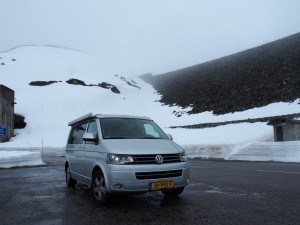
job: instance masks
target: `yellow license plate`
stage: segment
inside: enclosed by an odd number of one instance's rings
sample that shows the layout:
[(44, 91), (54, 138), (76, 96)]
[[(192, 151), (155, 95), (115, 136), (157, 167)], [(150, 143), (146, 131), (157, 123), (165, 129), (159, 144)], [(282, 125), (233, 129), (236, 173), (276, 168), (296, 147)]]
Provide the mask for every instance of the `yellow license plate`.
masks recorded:
[(152, 190), (162, 189), (169, 188), (173, 188), (174, 186), (174, 181), (169, 181), (165, 182), (159, 182), (149, 183), (149, 189)]

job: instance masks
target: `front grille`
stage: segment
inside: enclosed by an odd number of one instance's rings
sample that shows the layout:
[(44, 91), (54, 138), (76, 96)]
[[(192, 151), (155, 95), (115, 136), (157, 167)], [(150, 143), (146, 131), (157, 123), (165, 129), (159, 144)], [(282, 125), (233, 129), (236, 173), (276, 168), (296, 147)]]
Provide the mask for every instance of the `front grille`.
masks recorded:
[(164, 171), (146, 172), (136, 172), (136, 177), (138, 180), (151, 179), (168, 178), (174, 177), (178, 177), (182, 176), (182, 170), (173, 170), (169, 171)]
[[(155, 156), (156, 158), (157, 154), (152, 154), (150, 155), (133, 155), (134, 162), (132, 163), (137, 164), (157, 164), (156, 160), (155, 162)], [(168, 163), (181, 162), (179, 154), (164, 154), (160, 155), (163, 157), (163, 163)]]

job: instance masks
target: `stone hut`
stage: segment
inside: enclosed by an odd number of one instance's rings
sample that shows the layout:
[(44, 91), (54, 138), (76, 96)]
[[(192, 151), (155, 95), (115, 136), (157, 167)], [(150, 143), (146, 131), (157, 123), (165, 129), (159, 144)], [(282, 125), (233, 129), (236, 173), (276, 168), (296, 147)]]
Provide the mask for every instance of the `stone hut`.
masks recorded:
[(7, 141), (13, 136), (14, 126), (14, 91), (7, 87), (2, 85), (0, 85), (0, 143), (3, 142)]
[(274, 140), (275, 142), (282, 141), (295, 141), (300, 140), (300, 120), (298, 120), (282, 117), (278, 117), (273, 119), (269, 122), (266, 124), (273, 126), (274, 134)]

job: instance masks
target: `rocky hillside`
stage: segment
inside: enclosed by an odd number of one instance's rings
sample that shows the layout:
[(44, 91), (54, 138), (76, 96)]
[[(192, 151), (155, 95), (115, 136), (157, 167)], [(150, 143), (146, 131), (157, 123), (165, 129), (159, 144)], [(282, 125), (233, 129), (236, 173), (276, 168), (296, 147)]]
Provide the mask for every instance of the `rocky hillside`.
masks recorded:
[(245, 110), (257, 107), (261, 107), (276, 102), (291, 102), (300, 97), (300, 33), (254, 48), (204, 63), (179, 70), (156, 76), (149, 74), (141, 76), (144, 80), (148, 82), (162, 95), (161, 102), (170, 105), (178, 105), (184, 108), (190, 106), (192, 107), (190, 114), (200, 113), (206, 111), (213, 111), (214, 114), (222, 114)]

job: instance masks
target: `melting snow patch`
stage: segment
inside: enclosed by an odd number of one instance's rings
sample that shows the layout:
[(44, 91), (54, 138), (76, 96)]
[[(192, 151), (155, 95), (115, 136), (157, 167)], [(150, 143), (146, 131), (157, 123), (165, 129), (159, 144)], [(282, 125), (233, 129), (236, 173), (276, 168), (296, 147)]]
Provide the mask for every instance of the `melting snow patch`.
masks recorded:
[(228, 157), (235, 152), (239, 145), (183, 145), (181, 146), (185, 149), (187, 157), (190, 158), (194, 158), (198, 157), (207, 159), (211, 158), (218, 159), (223, 159)]
[(45, 164), (42, 160), (41, 155), (39, 152), (21, 151), (17, 151), (1, 150), (0, 153), (0, 168), (8, 168), (15, 167), (26, 166), (41, 165)]
[(300, 162), (300, 141), (292, 141), (288, 142), (250, 142), (245, 144), (227, 145), (187, 145), (183, 146), (186, 152), (187, 158), (196, 158), (196, 157), (208, 159), (217, 159), (234, 160), (257, 161), (270, 161), (293, 162)]
[(226, 159), (233, 160), (237, 160), (260, 161), (271, 161), (294, 162), (300, 162), (300, 141), (290, 141), (288, 142), (253, 142), (240, 148), (238, 151), (236, 151)]

